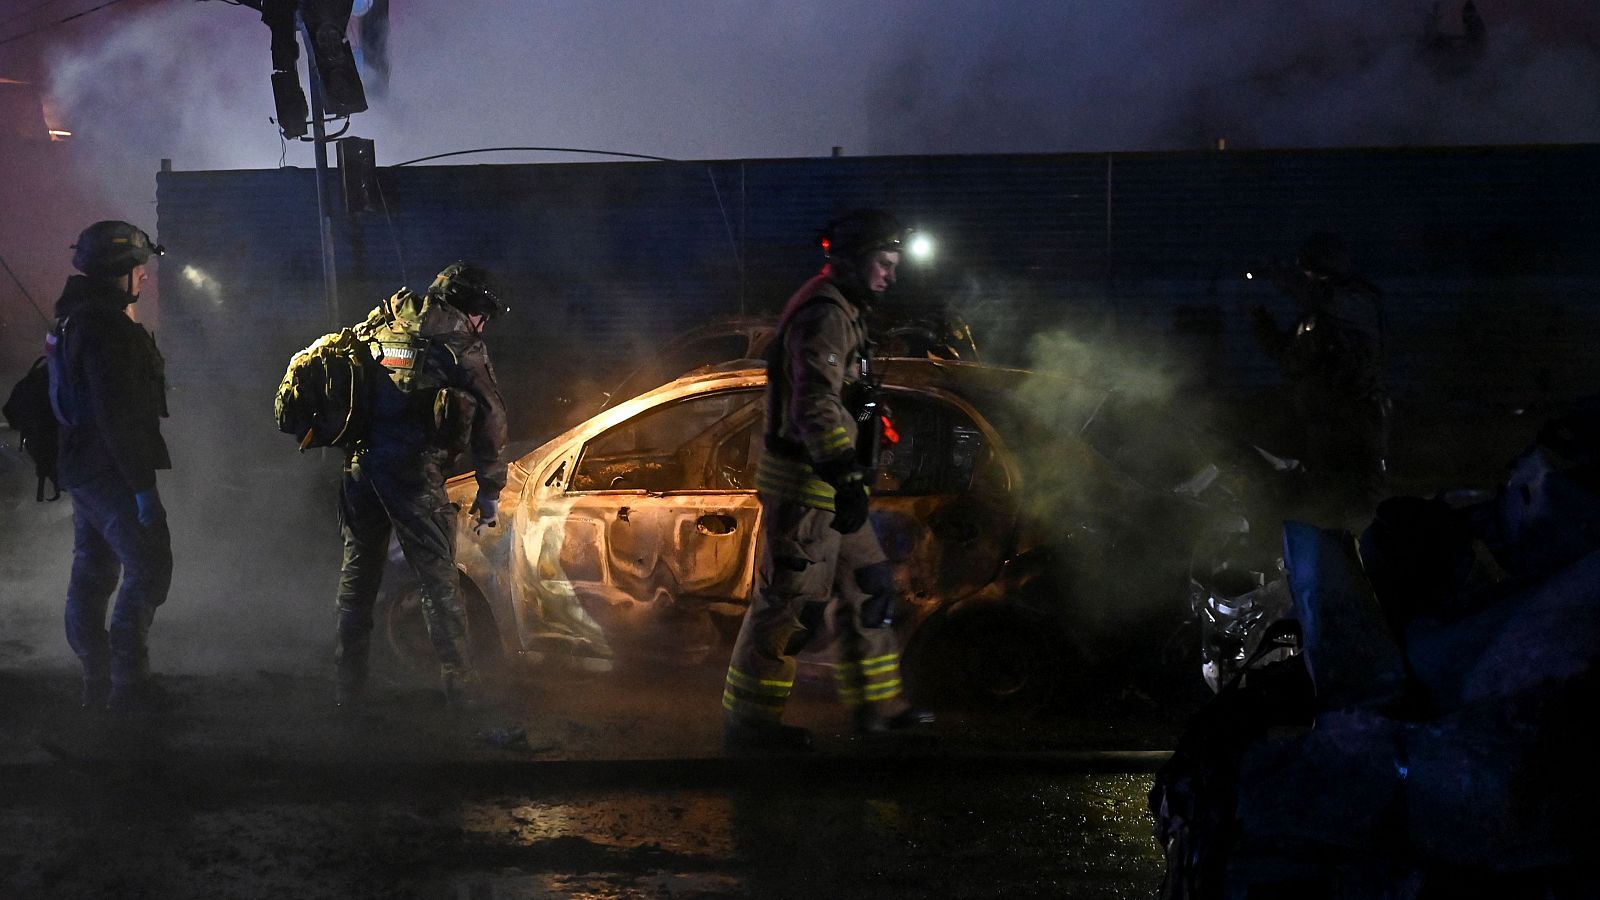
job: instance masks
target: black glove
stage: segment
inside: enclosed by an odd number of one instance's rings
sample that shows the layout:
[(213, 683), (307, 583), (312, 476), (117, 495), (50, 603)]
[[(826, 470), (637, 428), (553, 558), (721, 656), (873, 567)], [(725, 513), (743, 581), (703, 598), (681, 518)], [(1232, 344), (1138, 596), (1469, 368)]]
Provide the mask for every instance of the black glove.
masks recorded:
[(835, 488), (835, 512), (830, 527), (842, 534), (851, 534), (858, 530), (867, 522), (869, 489), (863, 472), (851, 452), (817, 463), (812, 467), (819, 477), (830, 483)]
[(835, 514), (829, 526), (842, 534), (850, 534), (856, 532), (867, 522), (869, 491), (863, 478), (843, 484), (835, 485)]

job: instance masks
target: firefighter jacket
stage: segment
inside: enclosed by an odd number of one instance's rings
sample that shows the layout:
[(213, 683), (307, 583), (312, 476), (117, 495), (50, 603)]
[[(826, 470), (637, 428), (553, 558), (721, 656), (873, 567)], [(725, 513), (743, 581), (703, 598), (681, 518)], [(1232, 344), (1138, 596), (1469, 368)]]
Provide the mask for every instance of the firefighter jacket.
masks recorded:
[(57, 324), (50, 337), (49, 353), (52, 371), (52, 398), (60, 422), (59, 484), (68, 490), (114, 472), (133, 494), (155, 487), (157, 470), (172, 468), (168, 448), (160, 431), (159, 420), (167, 415), (164, 361), (149, 330), (127, 316), (126, 307), (136, 299), (113, 283), (80, 275), (70, 277), (56, 306)]
[(863, 375), (863, 362), (868, 352), (868, 334), (860, 306), (845, 297), (826, 268), (803, 285), (786, 304), (769, 357), (767, 394), (766, 445), (758, 470), (757, 486), (759, 493), (826, 510), (834, 510), (834, 488), (816, 475), (812, 464), (856, 454), (857, 422), (843, 397), (848, 387)]
[(461, 431), (481, 493), (496, 497), (506, 483), (507, 424), (505, 407), (485, 345), (463, 312), (428, 295), (402, 289), (374, 310), (355, 331), (371, 343), (373, 355), (389, 375), (387, 381), (380, 379), (368, 433), (354, 449), (372, 459), (398, 461), (429, 455), (442, 459), (455, 450), (456, 436), (441, 433)]
[(1297, 301), (1301, 313), (1291, 332), (1285, 333), (1269, 322), (1258, 326), (1258, 338), (1268, 353), (1277, 359), (1285, 376), (1299, 389), (1359, 399), (1380, 393), (1385, 333), (1381, 294), (1376, 287), (1358, 279), (1337, 277), (1280, 281), (1280, 285)]

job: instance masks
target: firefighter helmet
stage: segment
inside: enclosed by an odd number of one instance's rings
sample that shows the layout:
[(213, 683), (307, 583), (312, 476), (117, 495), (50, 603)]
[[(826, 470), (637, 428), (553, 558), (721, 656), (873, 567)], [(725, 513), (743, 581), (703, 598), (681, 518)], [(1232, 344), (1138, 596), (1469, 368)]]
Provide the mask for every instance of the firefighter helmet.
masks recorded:
[(73, 266), (84, 274), (96, 277), (119, 277), (146, 263), (152, 256), (160, 256), (165, 252), (165, 248), (152, 242), (146, 232), (126, 222), (118, 220), (107, 220), (94, 223), (83, 230), (74, 244)]
[(904, 227), (892, 214), (880, 209), (857, 209), (829, 223), (818, 236), (819, 245), (830, 260), (857, 261), (872, 252), (880, 250), (900, 251), (903, 242), (912, 230)]
[(445, 267), (438, 275), (427, 290), (429, 294), (441, 299), (466, 314), (479, 315), (492, 319), (506, 312), (507, 308), (494, 289), (490, 275), (484, 268), (461, 261), (457, 261)]

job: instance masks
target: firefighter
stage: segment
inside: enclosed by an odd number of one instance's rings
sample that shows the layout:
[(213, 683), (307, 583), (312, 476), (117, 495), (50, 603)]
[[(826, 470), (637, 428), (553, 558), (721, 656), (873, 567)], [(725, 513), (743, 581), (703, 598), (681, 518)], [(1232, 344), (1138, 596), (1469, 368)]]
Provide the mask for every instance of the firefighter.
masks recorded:
[(1381, 293), (1375, 286), (1351, 274), (1351, 259), (1342, 238), (1332, 233), (1316, 233), (1305, 239), (1293, 264), (1275, 263), (1266, 270), (1276, 286), (1296, 302), (1298, 319), (1285, 332), (1269, 311), (1259, 306), (1252, 310), (1259, 343), (1279, 364), (1289, 388), (1292, 411), (1302, 445), (1297, 451), (1311, 477), (1340, 513), (1364, 520), (1386, 488), (1390, 402), (1381, 383), (1386, 327)]
[(459, 262), (446, 266), (422, 295), (403, 288), (372, 312), (355, 331), (370, 342), (389, 379), (379, 381), (368, 432), (349, 453), (342, 475), (339, 508), (344, 554), (337, 600), (336, 705), (347, 708), (359, 702), (366, 684), (373, 612), (392, 531), (406, 560), (421, 583), (421, 603), (427, 630), (440, 665), (445, 698), (452, 707), (475, 706), (481, 690), (468, 653), (455, 558), (455, 512), (444, 491), (444, 471), (455, 449), (469, 449), (478, 488), (471, 510), (476, 528), (497, 526), (499, 495), (505, 484), (507, 431), (504, 406), (481, 334), (487, 322), (505, 311), (484, 268)]
[(866, 734), (932, 723), (932, 716), (909, 705), (902, 688), (896, 637), (891, 627), (896, 599), (889, 564), (868, 519), (868, 496), (880, 419), (870, 402), (871, 374), (864, 313), (894, 282), (905, 230), (888, 212), (860, 209), (830, 224), (819, 238), (827, 263), (787, 301), (769, 357), (765, 446), (756, 482), (763, 511), (763, 548), (756, 595), (747, 610), (730, 661), (723, 697), (726, 744), (731, 748), (775, 749), (808, 747), (809, 733), (779, 720), (795, 679), (797, 638), (831, 616), (843, 640), (835, 672), (839, 697), (852, 711), (855, 729)]
[[(150, 258), (164, 252), (145, 232), (124, 221), (101, 221), (89, 226), (78, 236), (72, 263), (82, 274), (69, 277), (56, 307), (57, 323), (47, 342), (52, 402), (60, 427), (59, 484), (71, 494), (74, 512), (74, 551), (65, 609), (66, 638), (83, 666), (82, 705), (131, 712), (152, 711), (163, 699), (151, 680), (146, 638), (157, 608), (166, 600), (173, 572), (170, 535), (157, 484), (157, 471), (172, 468), (159, 420), (166, 416), (164, 361), (150, 332), (132, 318), (131, 307), (139, 298)], [(107, 630), (106, 615), (113, 592), (117, 597)]]

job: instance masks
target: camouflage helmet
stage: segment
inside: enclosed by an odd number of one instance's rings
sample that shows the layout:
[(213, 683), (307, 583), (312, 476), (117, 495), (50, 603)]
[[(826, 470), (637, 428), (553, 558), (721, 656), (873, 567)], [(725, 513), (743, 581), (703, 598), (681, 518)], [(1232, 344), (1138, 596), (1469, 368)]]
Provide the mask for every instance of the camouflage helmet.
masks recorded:
[(506, 312), (507, 308), (494, 289), (490, 275), (484, 268), (461, 261), (457, 261), (445, 267), (436, 277), (426, 293), (444, 301), (464, 313), (492, 319)]
[(1326, 276), (1345, 277), (1351, 275), (1352, 263), (1348, 249), (1342, 237), (1332, 232), (1317, 232), (1308, 236), (1299, 248), (1296, 259), (1300, 267), (1313, 273)]
[(74, 244), (73, 266), (84, 274), (95, 277), (119, 277), (146, 263), (152, 256), (160, 256), (165, 252), (165, 248), (152, 242), (146, 232), (126, 222), (118, 220), (107, 220), (94, 223), (83, 230)]
[(875, 251), (882, 250), (898, 251), (911, 230), (905, 227), (888, 211), (867, 208), (855, 210), (829, 223), (818, 235), (818, 243), (828, 259), (854, 262)]

